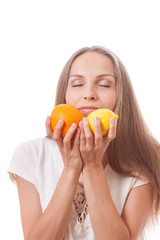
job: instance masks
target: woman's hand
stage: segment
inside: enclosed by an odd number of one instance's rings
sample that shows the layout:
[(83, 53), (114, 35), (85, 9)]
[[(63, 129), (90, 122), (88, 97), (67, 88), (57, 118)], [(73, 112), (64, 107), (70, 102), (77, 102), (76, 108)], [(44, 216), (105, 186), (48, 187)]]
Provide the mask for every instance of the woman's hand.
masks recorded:
[(57, 144), (61, 153), (64, 163), (64, 167), (68, 169), (70, 169), (77, 172), (81, 172), (82, 170), (82, 162), (79, 149), (80, 139), (80, 129), (76, 127), (78, 126), (76, 124), (72, 124), (72, 125), (69, 129), (64, 138), (62, 140), (61, 133), (62, 129), (64, 124), (62, 120), (59, 120), (59, 121), (55, 128), (54, 133), (51, 127), (50, 121), (50, 117), (48, 116), (46, 120), (46, 128), (47, 136), (48, 136), (54, 140)]
[(102, 165), (102, 162), (104, 154), (109, 144), (116, 136), (116, 131), (117, 121), (113, 118), (110, 119), (110, 124), (109, 131), (107, 135), (103, 137), (102, 135), (100, 119), (97, 117), (94, 118), (94, 124), (95, 134), (93, 135), (90, 129), (87, 118), (86, 117), (79, 123), (80, 131), (81, 129), (80, 140), (80, 152), (82, 157), (83, 165), (84, 163), (84, 168), (88, 166), (96, 167)]

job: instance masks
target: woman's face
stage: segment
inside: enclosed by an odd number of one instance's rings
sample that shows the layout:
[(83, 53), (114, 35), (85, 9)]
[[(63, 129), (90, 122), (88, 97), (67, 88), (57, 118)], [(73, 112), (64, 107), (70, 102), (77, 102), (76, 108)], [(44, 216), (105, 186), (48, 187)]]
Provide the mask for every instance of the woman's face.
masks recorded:
[(69, 76), (69, 80), (68, 85), (66, 92), (66, 103), (74, 106), (77, 108), (86, 116), (94, 110), (100, 108), (107, 108), (113, 111), (115, 107), (116, 103), (116, 83), (115, 79), (114, 66), (111, 60), (106, 56), (96, 52), (86, 52), (75, 59), (72, 64)]

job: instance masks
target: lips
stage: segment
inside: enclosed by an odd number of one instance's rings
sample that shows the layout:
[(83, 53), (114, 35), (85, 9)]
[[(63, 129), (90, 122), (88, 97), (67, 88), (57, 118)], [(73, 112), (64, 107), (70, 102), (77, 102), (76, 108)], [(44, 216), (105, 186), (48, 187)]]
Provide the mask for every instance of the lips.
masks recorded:
[(86, 116), (95, 110), (99, 108), (98, 107), (92, 106), (83, 106), (78, 109), (85, 115), (83, 116)]

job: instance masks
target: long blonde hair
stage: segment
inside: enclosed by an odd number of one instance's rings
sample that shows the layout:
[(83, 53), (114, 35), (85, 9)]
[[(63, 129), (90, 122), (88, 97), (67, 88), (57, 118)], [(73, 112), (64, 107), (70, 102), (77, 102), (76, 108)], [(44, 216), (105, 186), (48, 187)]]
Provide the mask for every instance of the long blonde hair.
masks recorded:
[(158, 141), (153, 137), (146, 125), (139, 108), (133, 89), (129, 76), (123, 64), (119, 58), (112, 52), (102, 47), (94, 46), (90, 48), (86, 47), (79, 50), (73, 54), (64, 67), (62, 72), (60, 76), (57, 88), (56, 100), (55, 105), (63, 103), (66, 103), (65, 97), (71, 66), (73, 62), (76, 58), (84, 53), (89, 52), (97, 52), (102, 54), (106, 56), (111, 59), (114, 65), (116, 81), (117, 101), (116, 106), (114, 111), (119, 115), (116, 138), (111, 142), (107, 150), (107, 154), (109, 161), (110, 165), (114, 171), (124, 176), (133, 176), (131, 177), (145, 176), (150, 182), (153, 190), (154, 196), (154, 203), (153, 205), (154, 217), (158, 217), (158, 212), (160, 208), (160, 145)]

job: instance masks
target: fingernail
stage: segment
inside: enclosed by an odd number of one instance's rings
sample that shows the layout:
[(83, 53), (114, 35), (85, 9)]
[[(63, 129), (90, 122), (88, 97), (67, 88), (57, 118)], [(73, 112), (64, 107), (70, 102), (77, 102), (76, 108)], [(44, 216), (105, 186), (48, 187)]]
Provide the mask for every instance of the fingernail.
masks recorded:
[(63, 122), (64, 121), (60, 120), (58, 122), (58, 126), (61, 126)]
[(86, 123), (88, 120), (85, 116), (83, 119)]
[(94, 121), (98, 121), (98, 117), (96, 115), (93, 119)]
[(77, 125), (74, 123), (70, 126), (73, 128), (76, 128)]
[(115, 124), (116, 122), (115, 118), (112, 117), (110, 120), (111, 124)]

